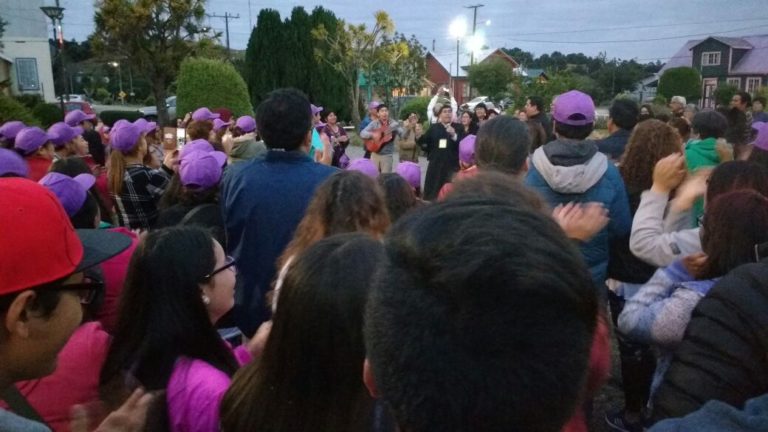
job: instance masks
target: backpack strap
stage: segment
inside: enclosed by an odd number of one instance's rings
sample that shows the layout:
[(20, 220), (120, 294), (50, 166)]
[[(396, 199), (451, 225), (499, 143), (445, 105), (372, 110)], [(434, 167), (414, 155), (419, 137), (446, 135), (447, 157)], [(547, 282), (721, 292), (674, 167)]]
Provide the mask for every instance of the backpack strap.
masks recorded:
[(195, 207), (189, 211), (179, 223), (179, 225), (185, 225), (189, 223), (193, 218), (193, 217), (199, 213), (204, 209), (212, 207), (218, 207), (218, 204), (209, 203), (201, 204)]
[(10, 385), (0, 393), (0, 399), (4, 400), (8, 405), (11, 411), (18, 415), (27, 419), (35, 421), (48, 426), (37, 411), (30, 405), (28, 401), (14, 385)]

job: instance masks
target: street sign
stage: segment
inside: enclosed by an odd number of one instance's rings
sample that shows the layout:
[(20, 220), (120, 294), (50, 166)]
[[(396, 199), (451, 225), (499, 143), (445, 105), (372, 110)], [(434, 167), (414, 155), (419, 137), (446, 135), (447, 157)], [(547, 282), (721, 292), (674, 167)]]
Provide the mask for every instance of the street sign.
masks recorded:
[(121, 91), (118, 95), (120, 99), (125, 99), (127, 95), (124, 91)]

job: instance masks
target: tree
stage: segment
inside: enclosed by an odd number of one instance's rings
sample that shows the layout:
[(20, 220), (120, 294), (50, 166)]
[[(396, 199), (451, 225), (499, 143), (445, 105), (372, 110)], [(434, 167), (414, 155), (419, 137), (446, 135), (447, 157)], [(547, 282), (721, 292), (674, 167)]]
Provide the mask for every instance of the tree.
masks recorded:
[(116, 57), (130, 63), (151, 81), (160, 123), (164, 125), (169, 121), (165, 102), (168, 87), (177, 76), (181, 62), (212, 43), (212, 39), (206, 36), (202, 23), (205, 12), (205, 0), (97, 0), (94, 20), (96, 29), (89, 39), (93, 48), (101, 56), (112, 60)]
[[(325, 62), (318, 60), (314, 55), (316, 49), (321, 48), (322, 42), (312, 37), (312, 51), (314, 70), (310, 77), (310, 85), (307, 91), (309, 96), (328, 110), (334, 110), (339, 118), (349, 121), (354, 107), (348, 103), (348, 88), (343, 77), (337, 69)], [(323, 25), (331, 38), (335, 37), (339, 28), (343, 29), (343, 25), (332, 12), (318, 6), (311, 13), (310, 22), (311, 30)]]
[(345, 24), (342, 20), (334, 36), (322, 25), (312, 30), (312, 36), (321, 43), (315, 50), (315, 55), (318, 60), (324, 62), (337, 70), (348, 88), (348, 97), (352, 110), (352, 122), (359, 125), (361, 101), (358, 80), (361, 72), (371, 77), (373, 71), (378, 67), (381, 62), (392, 61), (391, 52), (381, 46), (382, 39), (386, 36), (390, 36), (394, 31), (394, 24), (386, 12), (379, 11), (375, 13), (376, 24), (369, 32), (364, 24), (359, 25)]
[(291, 54), (283, 56), (285, 63), (283, 79), (283, 86), (301, 89), (306, 92), (309, 86), (311, 74), (316, 71), (314, 66), (315, 62), (312, 42), (310, 17), (303, 7), (295, 7), (292, 11), (290, 19), (286, 19), (284, 23), (285, 30), (284, 37), (285, 47), (283, 52)]
[(0, 16), (0, 48), (1, 50), (4, 46), (2, 42), (2, 38), (5, 30), (5, 26), (7, 25), (7, 22), (2, 19), (2, 16)]
[(391, 98), (393, 91), (400, 96), (417, 92), (423, 86), (426, 75), (426, 48), (413, 36), (409, 39), (402, 34), (396, 33), (393, 38), (383, 37), (380, 47), (380, 52), (383, 58), (373, 70), (367, 76), (369, 85), (374, 88), (379, 95), (383, 95), (386, 102), (391, 105)]
[(283, 86), (284, 60), (287, 53), (284, 49), (285, 27), (280, 17), (279, 12), (273, 9), (261, 9), (257, 19), (257, 24), (251, 34), (246, 51), (245, 64), (246, 74), (244, 78), (247, 83), (253, 106), (257, 106), (267, 95), (271, 91)]
[(717, 106), (729, 106), (730, 102), (733, 97), (739, 90), (739, 88), (731, 84), (725, 84), (719, 86), (715, 89), (714, 94), (715, 101)]
[(657, 92), (668, 99), (676, 95), (682, 96), (689, 100), (697, 101), (700, 97), (701, 81), (701, 76), (697, 70), (689, 67), (680, 67), (666, 70), (659, 79), (658, 89)]
[(481, 94), (489, 96), (491, 99), (496, 100), (505, 92), (514, 79), (514, 73), (508, 63), (500, 59), (495, 58), (488, 61), (483, 62), (470, 66), (468, 76), (470, 85), (478, 90)]
[(228, 108), (235, 116), (248, 115), (253, 115), (253, 109), (249, 100), (246, 83), (236, 70), (232, 64), (203, 58), (187, 58), (181, 65), (177, 83), (177, 114), (182, 115), (202, 106), (213, 108)]

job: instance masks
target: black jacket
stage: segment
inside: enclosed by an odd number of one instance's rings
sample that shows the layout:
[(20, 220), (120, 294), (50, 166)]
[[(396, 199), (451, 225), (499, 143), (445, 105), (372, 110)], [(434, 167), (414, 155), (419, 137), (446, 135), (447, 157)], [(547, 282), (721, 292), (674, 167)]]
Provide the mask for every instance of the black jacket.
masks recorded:
[(718, 400), (739, 408), (749, 399), (768, 393), (768, 261), (754, 264), (746, 264), (736, 269), (720, 280), (698, 304), (694, 310), (682, 342), (675, 353), (673, 360), (654, 398), (654, 417), (658, 420), (683, 416), (700, 409), (708, 400)]
[(534, 121), (540, 124), (544, 130), (546, 134), (546, 140), (545, 144), (549, 142), (554, 141), (556, 138), (554, 134), (553, 125), (551, 119), (544, 112), (540, 112), (540, 113), (534, 116), (529, 117), (529, 121)]
[(620, 160), (624, 152), (629, 139), (631, 135), (631, 131), (623, 129), (618, 129), (617, 131), (605, 138), (597, 142), (598, 150), (606, 155), (614, 161)]

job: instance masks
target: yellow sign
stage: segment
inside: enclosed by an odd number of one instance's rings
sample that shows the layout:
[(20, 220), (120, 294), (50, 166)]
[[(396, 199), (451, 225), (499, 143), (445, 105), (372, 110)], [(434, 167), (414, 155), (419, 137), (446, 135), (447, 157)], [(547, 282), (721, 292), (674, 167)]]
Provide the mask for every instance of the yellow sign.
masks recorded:
[(124, 98), (128, 95), (123, 91), (121, 91), (118, 95), (120, 99), (126, 99)]

